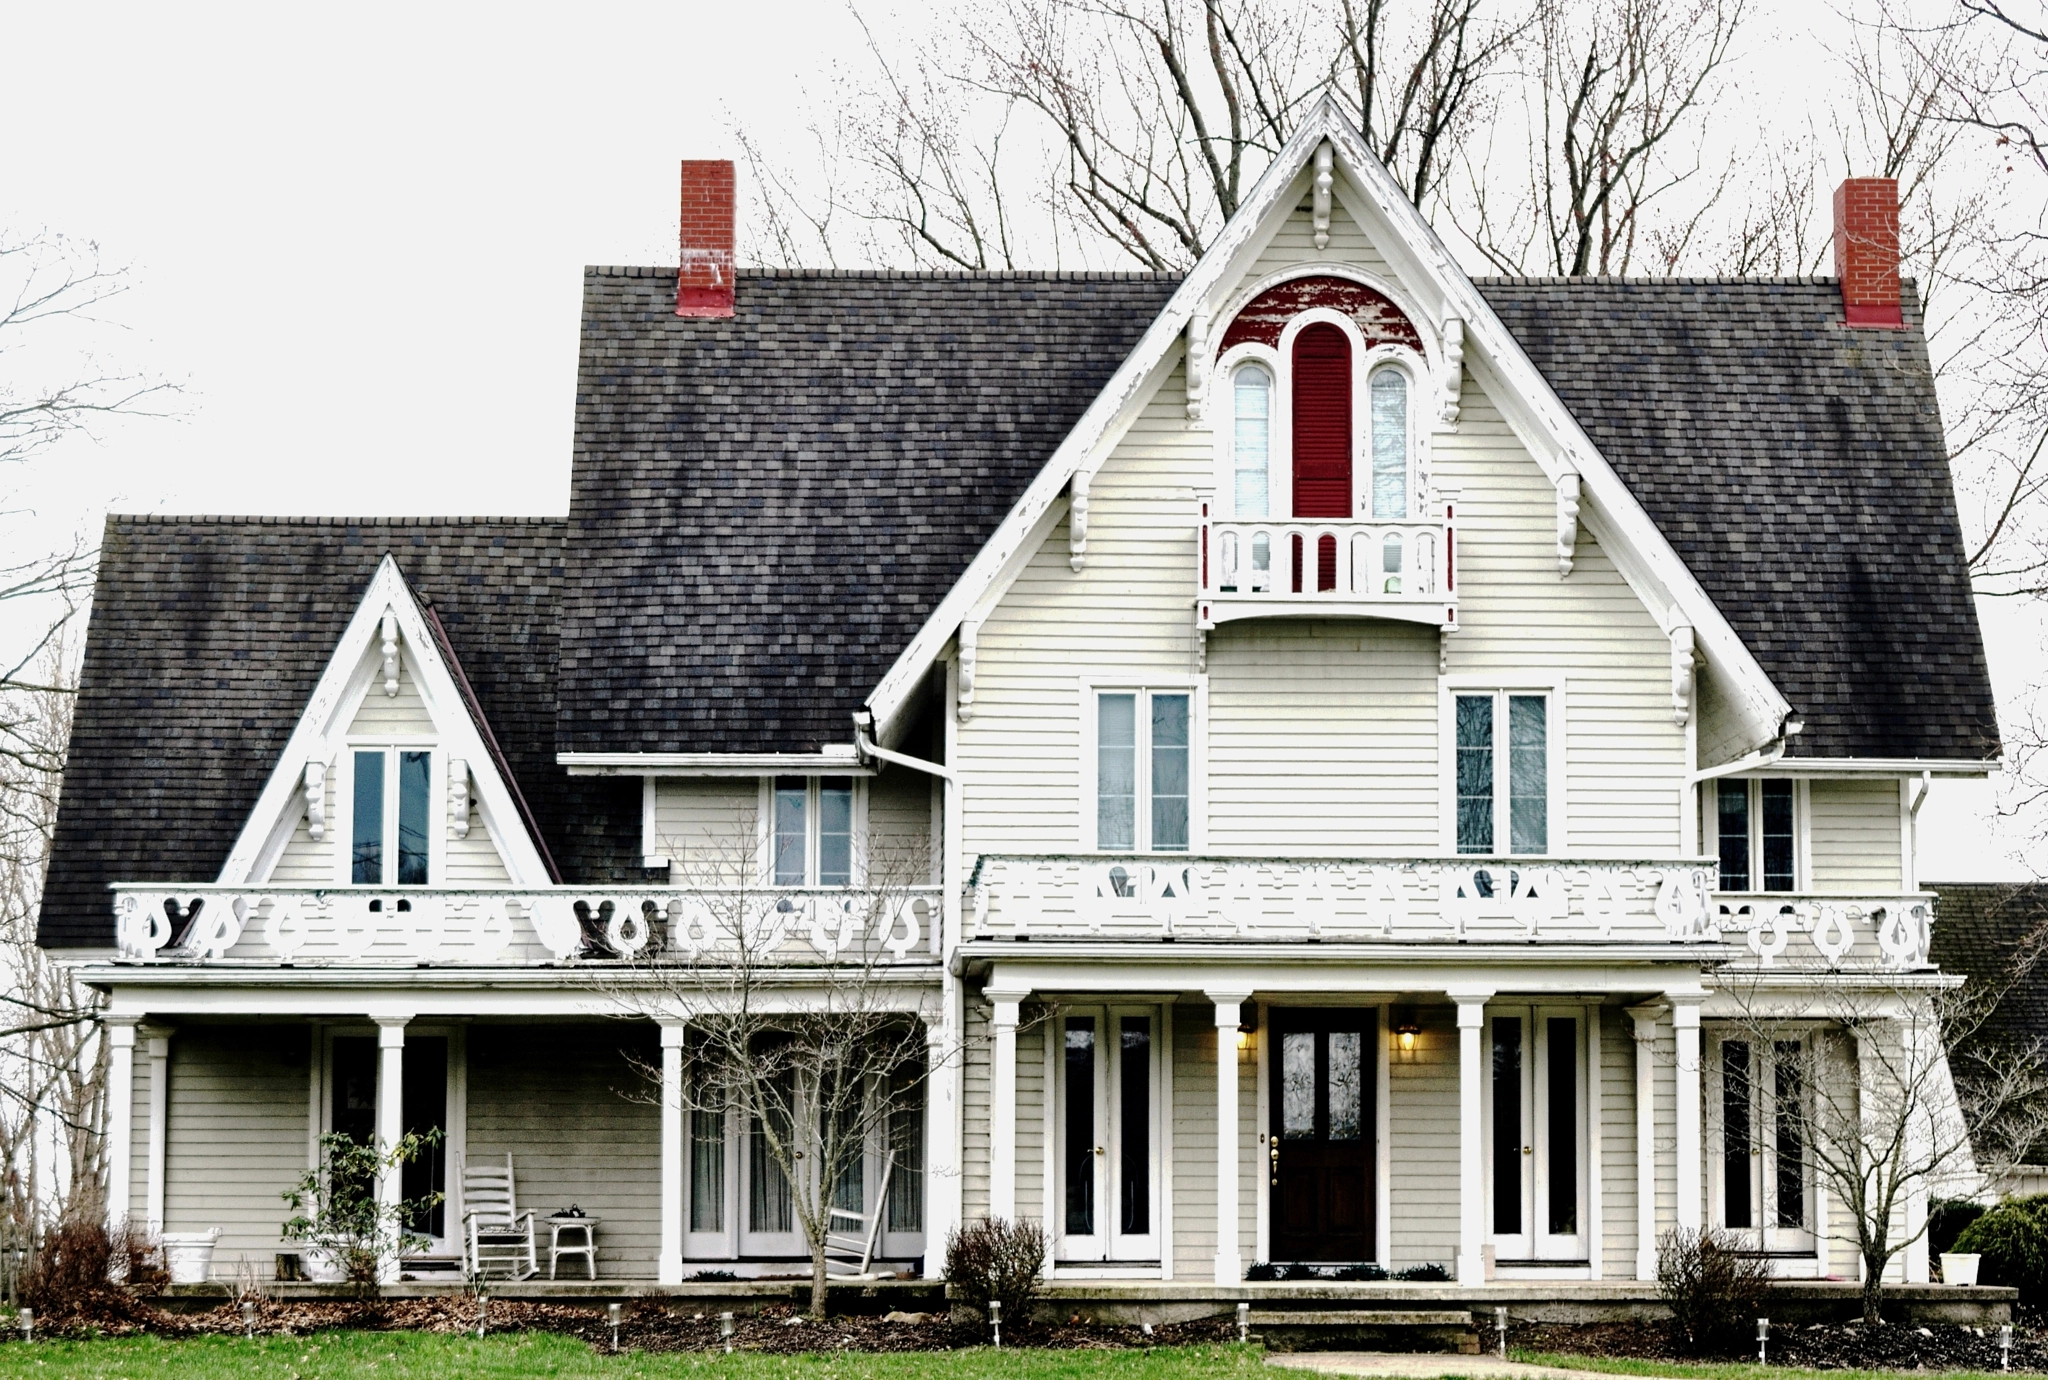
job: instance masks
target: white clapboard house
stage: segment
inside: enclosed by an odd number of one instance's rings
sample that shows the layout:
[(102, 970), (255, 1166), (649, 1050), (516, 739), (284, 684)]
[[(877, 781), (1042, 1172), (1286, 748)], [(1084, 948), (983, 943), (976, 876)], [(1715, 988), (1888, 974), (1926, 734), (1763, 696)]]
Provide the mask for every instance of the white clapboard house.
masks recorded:
[[(280, 1192), (308, 1168), (320, 1134), (444, 1127), (446, 1143), (388, 1192), (445, 1191), (427, 1257), (459, 1254), (462, 1165), (512, 1160), (521, 1207), (595, 1213), (600, 1273), (652, 1284), (789, 1271), (802, 1253), (786, 1185), (739, 1118), (659, 1106), (640, 1068), (687, 1079), (687, 1009), (621, 1016), (621, 973), (717, 947), (700, 902), (720, 884), (785, 896), (790, 991), (840, 952), (845, 897), (896, 879), (869, 942), (934, 1055), (924, 1109), (877, 1143), (859, 1191), (889, 1263), (936, 1273), (948, 1229), (988, 1214), (1042, 1221), (1055, 1278), (1236, 1284), (1256, 1262), (1445, 1266), (1460, 1281), (1646, 1279), (1661, 1231), (1704, 1223), (1747, 1234), (1787, 1277), (1855, 1276), (1841, 1214), (1772, 1099), (1799, 1098), (1798, 1031), (1764, 1046), (1732, 1035), (1730, 986), (1929, 982), (1934, 901), (1914, 876), (1915, 824), (1933, 776), (1984, 776), (2001, 752), (1916, 295), (1899, 280), (1893, 184), (1852, 180), (1836, 199), (1838, 278), (1481, 280), (1467, 276), (1333, 105), (1305, 121), (1189, 274), (733, 271), (732, 165), (684, 165), (683, 267), (587, 269), (566, 519), (110, 518), (40, 935), (110, 1002), (112, 1213), (177, 1233), (221, 1228), (215, 1271), (282, 1251)], [(1904, 1281), (1927, 1279), (1924, 1247), (1897, 1262)], [(490, 508), (492, 456), (468, 464)]]

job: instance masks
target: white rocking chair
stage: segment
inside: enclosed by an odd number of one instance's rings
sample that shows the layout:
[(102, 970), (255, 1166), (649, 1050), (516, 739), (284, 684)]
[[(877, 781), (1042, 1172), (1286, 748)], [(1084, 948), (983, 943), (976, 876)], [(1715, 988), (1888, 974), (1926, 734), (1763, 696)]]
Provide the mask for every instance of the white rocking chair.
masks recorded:
[(834, 1206), (829, 1210), (825, 1243), (825, 1265), (828, 1278), (846, 1280), (869, 1280), (879, 1278), (871, 1269), (886, 1212), (893, 1162), (887, 1162), (884, 1169), (873, 1207), (864, 1213)]
[(503, 1278), (518, 1281), (534, 1276), (538, 1271), (532, 1211), (520, 1212), (516, 1207), (512, 1156), (508, 1151), (503, 1166), (466, 1162), (463, 1177), (463, 1198), (467, 1272), (476, 1279)]

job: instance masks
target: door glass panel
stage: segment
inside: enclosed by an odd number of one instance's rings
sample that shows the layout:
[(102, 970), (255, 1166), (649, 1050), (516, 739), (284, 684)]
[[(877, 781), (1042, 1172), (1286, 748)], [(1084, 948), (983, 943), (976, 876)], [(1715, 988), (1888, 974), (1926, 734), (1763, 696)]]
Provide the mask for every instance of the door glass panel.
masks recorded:
[(1065, 1020), (1064, 1036), (1065, 1084), (1065, 1231), (1070, 1235), (1093, 1235), (1095, 1230), (1095, 1083), (1096, 1031), (1093, 1017), (1070, 1017)]
[(1332, 1031), (1327, 1035), (1329, 1058), (1328, 1098), (1328, 1139), (1334, 1141), (1354, 1141), (1362, 1136), (1362, 1035), (1356, 1031)]
[(865, 1147), (860, 1140), (861, 1096), (835, 1092), (829, 1099), (836, 1112), (836, 1127), (828, 1126), (823, 1117), (820, 1123), (820, 1159), (828, 1154), (837, 1167), (832, 1187), (831, 1206), (851, 1213), (864, 1213), (866, 1209), (865, 1178), (866, 1160)]
[(1519, 1235), (1523, 1232), (1522, 1049), (1522, 1020), (1517, 1017), (1495, 1017), (1493, 1021), (1493, 1170), (1494, 1232), (1498, 1235)]
[(823, 886), (844, 886), (852, 883), (852, 781), (848, 778), (825, 778), (820, 782), (819, 801), (819, 868), (818, 885)]
[(375, 1143), (377, 1066), (378, 1053), (376, 1037), (336, 1036), (332, 1041), (330, 1057), (330, 1130), (348, 1136), (358, 1144), (371, 1145)]
[(1540, 854), (1547, 851), (1547, 701), (1541, 696), (1510, 696), (1508, 701), (1510, 749), (1509, 766), (1511, 851), (1518, 854)]
[(1725, 780), (1717, 783), (1717, 828), (1719, 844), (1720, 886), (1724, 891), (1742, 892), (1750, 890), (1749, 782)]
[(1457, 849), (1462, 854), (1490, 854), (1493, 850), (1494, 788), (1493, 733), (1494, 704), (1492, 695), (1460, 696), (1456, 698)]
[(808, 792), (806, 779), (801, 777), (777, 778), (773, 806), (772, 875), (775, 886), (803, 886), (806, 881), (806, 811)]
[(1133, 850), (1136, 846), (1136, 696), (1132, 694), (1104, 694), (1098, 701), (1098, 847), (1105, 850)]
[(1315, 1132), (1316, 1077), (1315, 1036), (1308, 1032), (1288, 1032), (1282, 1036), (1282, 1135), (1287, 1139), (1312, 1137)]
[(398, 885), (427, 885), (429, 880), (429, 800), (431, 792), (430, 752), (406, 751), (399, 753)]
[[(749, 1229), (755, 1232), (788, 1232), (794, 1230), (793, 1194), (791, 1185), (770, 1147), (768, 1129), (760, 1118), (755, 1118), (750, 1128), (749, 1142)], [(777, 1079), (770, 1099), (772, 1123), (778, 1140), (788, 1148), (793, 1124), (790, 1112), (794, 1099), (793, 1080), (786, 1075)]]
[(721, 1110), (699, 1108), (691, 1111), (691, 1231), (719, 1232), (724, 1230), (725, 1168), (725, 1116)]
[(383, 885), (383, 844), (385, 753), (380, 750), (354, 753), (352, 828), (351, 883), (358, 885)]
[(1151, 1043), (1151, 1022), (1149, 1016), (1121, 1017), (1119, 1083), (1119, 1230), (1129, 1236), (1149, 1233), (1150, 1166), (1149, 1146)]
[(918, 1232), (923, 1230), (925, 1111), (923, 1069), (899, 1073), (890, 1121), (891, 1166), (888, 1205), (888, 1230), (895, 1232)]
[(1189, 845), (1189, 696), (1182, 694), (1156, 694), (1151, 695), (1151, 849), (1161, 851), (1185, 851)]
[(1760, 783), (1762, 836), (1763, 891), (1792, 891), (1795, 887), (1793, 800), (1794, 783), (1788, 780), (1768, 780)]
[(1798, 1228), (1806, 1226), (1804, 1182), (1804, 1153), (1802, 1047), (1798, 1041), (1776, 1042), (1774, 1093), (1775, 1115), (1774, 1138), (1775, 1160), (1775, 1225), (1781, 1228)]
[(1750, 1045), (1740, 1041), (1724, 1041), (1721, 1047), (1723, 1068), (1723, 1225), (1730, 1229), (1748, 1229), (1754, 1226), (1751, 1196), (1751, 1108)]
[(1554, 1235), (1574, 1235), (1578, 1232), (1577, 1094), (1577, 1020), (1569, 1017), (1548, 1019), (1546, 1068), (1548, 1101), (1547, 1183), (1548, 1231)]
[[(405, 1132), (422, 1134), (438, 1129), (444, 1133), (431, 1144), (423, 1144), (415, 1157), (401, 1168), (401, 1198), (409, 1203), (446, 1193), (448, 1043), (445, 1037), (414, 1036), (407, 1040), (402, 1053), (402, 1119)], [(437, 1239), (446, 1235), (445, 1202), (439, 1201), (409, 1222), (411, 1229)]]

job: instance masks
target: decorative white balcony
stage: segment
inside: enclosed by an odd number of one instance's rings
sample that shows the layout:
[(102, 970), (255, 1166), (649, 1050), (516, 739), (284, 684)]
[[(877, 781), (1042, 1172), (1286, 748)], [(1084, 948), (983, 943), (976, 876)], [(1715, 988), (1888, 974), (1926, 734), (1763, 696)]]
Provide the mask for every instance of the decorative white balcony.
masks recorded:
[(1713, 942), (1744, 945), (1763, 967), (1862, 966), (1898, 970), (1926, 966), (1933, 897), (1924, 894), (1874, 900), (1788, 897), (1766, 917), (1752, 899), (1715, 896), (1716, 863), (1710, 859), (1627, 861), (1443, 858), (1344, 860), (1094, 855), (981, 857), (969, 885), (967, 933), (970, 940), (1133, 941), (1656, 945)]
[(1456, 624), (1454, 511), (1449, 503), (1437, 505), (1434, 514), (1403, 521), (1314, 519), (1218, 520), (1212, 516), (1213, 503), (1206, 494), (1200, 498), (1200, 590), (1196, 620), (1204, 631), (1237, 619), (1280, 616), (1392, 618), (1452, 629)]
[(116, 886), (117, 948), (124, 960), (270, 966), (525, 966), (576, 962), (714, 962), (746, 953), (756, 962), (833, 963), (868, 955), (887, 963), (931, 963), (938, 952), (939, 888), (777, 890), (766, 888), (550, 888), (545, 890), (237, 887), (209, 885), (123, 884)]

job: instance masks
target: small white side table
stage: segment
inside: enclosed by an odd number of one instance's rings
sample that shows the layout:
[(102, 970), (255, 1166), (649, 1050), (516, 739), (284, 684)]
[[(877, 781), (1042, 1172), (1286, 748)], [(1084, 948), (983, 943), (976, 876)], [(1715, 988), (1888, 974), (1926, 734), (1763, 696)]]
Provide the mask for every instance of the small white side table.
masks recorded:
[[(578, 1217), (552, 1215), (546, 1219), (551, 1229), (550, 1260), (550, 1280), (555, 1279), (559, 1260), (564, 1256), (582, 1256), (586, 1261), (590, 1279), (594, 1281), (597, 1277), (595, 1262), (595, 1230), (602, 1219), (594, 1215)], [(581, 1244), (576, 1243), (572, 1236), (570, 1244), (562, 1244), (564, 1231), (572, 1233), (581, 1232)]]

